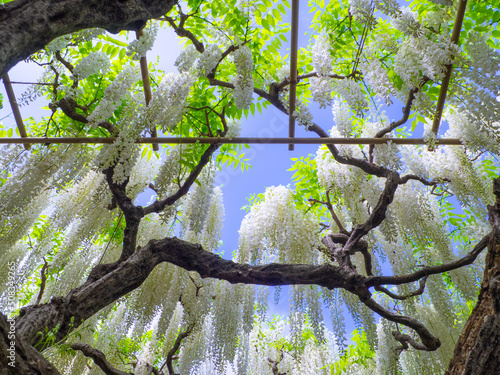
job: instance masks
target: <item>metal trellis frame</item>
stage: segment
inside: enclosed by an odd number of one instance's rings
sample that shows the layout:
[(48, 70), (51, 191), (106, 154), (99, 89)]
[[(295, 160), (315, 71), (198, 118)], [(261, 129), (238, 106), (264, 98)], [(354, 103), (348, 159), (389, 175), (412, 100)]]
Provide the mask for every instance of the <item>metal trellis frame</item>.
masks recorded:
[[(154, 138), (139, 138), (134, 142), (138, 144), (245, 144), (314, 144), (318, 145), (341, 144), (361, 145), (378, 144), (385, 144), (389, 142), (400, 145), (423, 145), (428, 144), (421, 138), (320, 138), (295, 138), (291, 139), (286, 137), (278, 138), (248, 137), (222, 138), (214, 137), (158, 137)], [(112, 144), (117, 138), (115, 137), (53, 137), (49, 138), (39, 137), (28, 137), (26, 138), (0, 138), (0, 144)], [(442, 138), (435, 141), (435, 145), (463, 145), (461, 139)]]

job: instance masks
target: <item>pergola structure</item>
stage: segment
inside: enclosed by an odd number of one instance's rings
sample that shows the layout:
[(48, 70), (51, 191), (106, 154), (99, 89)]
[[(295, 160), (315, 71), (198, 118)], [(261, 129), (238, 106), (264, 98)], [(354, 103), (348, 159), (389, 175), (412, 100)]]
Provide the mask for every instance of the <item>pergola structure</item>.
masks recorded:
[[(156, 152), (159, 144), (191, 144), (195, 143), (208, 144), (288, 144), (288, 150), (294, 150), (294, 144), (364, 144), (373, 145), (391, 142), (395, 144), (422, 145), (427, 143), (422, 138), (295, 138), (295, 121), (294, 110), (296, 106), (296, 86), (298, 82), (297, 52), (298, 46), (299, 0), (292, 0), (291, 31), (290, 60), (289, 120), (289, 138), (248, 137), (221, 138), (213, 137), (157, 137), (156, 129), (153, 130), (150, 138), (139, 138), (134, 143), (151, 144)], [(21, 138), (0, 138), (0, 144), (24, 144), (25, 149), (29, 149), (30, 144), (109, 144), (115, 141), (117, 137), (54, 137), (50, 138), (44, 137), (28, 137), (22, 119), (9, 76), (5, 74), (2, 78)], [(437, 137), (442, 115), (452, 71), (453, 63), (449, 63), (445, 68), (445, 74), (442, 81), (432, 127), (432, 130)], [(458, 44), (461, 29), (468, 0), (459, 0), (456, 18), (451, 38), (451, 43)], [(146, 105), (150, 102), (152, 97), (146, 57), (142, 57), (140, 62)], [(435, 145), (462, 145), (461, 139), (436, 139)], [(135, 34), (138, 39), (142, 36), (142, 29)]]

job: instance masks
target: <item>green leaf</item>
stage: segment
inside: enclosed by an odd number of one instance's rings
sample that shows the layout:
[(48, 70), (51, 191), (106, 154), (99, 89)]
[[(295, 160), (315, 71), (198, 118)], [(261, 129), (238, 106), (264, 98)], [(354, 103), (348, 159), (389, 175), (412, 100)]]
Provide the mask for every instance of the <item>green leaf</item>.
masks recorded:
[(128, 45), (128, 44), (117, 39), (113, 38), (110, 36), (106, 34), (103, 38), (105, 40), (115, 44), (122, 47), (127, 47)]
[(267, 30), (270, 31), (270, 26), (266, 19), (262, 19), (261, 22), (262, 26)]

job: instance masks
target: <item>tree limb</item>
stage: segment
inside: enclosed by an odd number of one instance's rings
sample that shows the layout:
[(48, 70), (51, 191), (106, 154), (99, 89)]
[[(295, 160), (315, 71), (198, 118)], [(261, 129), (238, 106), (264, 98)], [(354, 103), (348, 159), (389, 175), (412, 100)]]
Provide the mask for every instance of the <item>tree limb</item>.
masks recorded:
[[(408, 121), (411, 110), (415, 96), (420, 90), (430, 79), (427, 77), (423, 77), (420, 82), (419, 86), (415, 87), (411, 89), (408, 95), (407, 101), (405, 105), (402, 110), (403, 114), (402, 118), (396, 121), (391, 122), (387, 127), (382, 129), (376, 133), (375, 138), (380, 138), (389, 133), (398, 127), (404, 124)], [(369, 158), (370, 162), (373, 162), (373, 152), (375, 145), (369, 145)]]
[[(188, 30), (187, 30), (181, 26), (179, 26), (175, 23), (173, 18), (167, 16), (163, 18), (170, 24), (170, 25), (178, 36), (188, 38), (192, 42), (196, 49), (199, 53), (203, 53), (205, 49), (203, 43), (199, 41), (193, 33)], [(182, 18), (182, 13), (181, 16)]]
[(87, 344), (81, 343), (75, 343), (71, 345), (72, 349), (76, 350), (81, 351), (83, 355), (92, 359), (97, 366), (107, 375), (134, 375), (131, 373), (122, 371), (115, 368), (111, 365), (102, 352), (94, 348)]
[(175, 373), (173, 365), (173, 358), (176, 353), (179, 349), (182, 342), (186, 337), (188, 337), (191, 332), (193, 328), (193, 325), (189, 325), (186, 330), (180, 333), (179, 333), (173, 346), (168, 353), (164, 364), (161, 366), (160, 371), (161, 372), (165, 364), (166, 364), (168, 370), (170, 375), (175, 375)]
[(220, 144), (214, 143), (209, 146), (205, 151), (201, 157), (196, 167), (192, 170), (190, 174), (184, 183), (177, 192), (161, 200), (158, 200), (143, 209), (143, 215), (155, 212), (161, 212), (165, 207), (174, 203), (186, 194), (187, 194), (192, 185), (196, 180), (200, 174), (202, 170), (208, 163), (212, 155), (220, 146)]
[(6, 316), (0, 313), (0, 374), (23, 375), (60, 375), (59, 371), (41, 354), (32, 346), (15, 330), (13, 325), (14, 321), (6, 318)]
[[(367, 300), (360, 300), (369, 308), (384, 318), (393, 322), (399, 323), (411, 328), (418, 334), (422, 342), (421, 344), (420, 344), (413, 340), (405, 340), (417, 350), (433, 351), (440, 347), (441, 344), (439, 339), (431, 334), (427, 328), (420, 322), (414, 318), (398, 315), (386, 310), (371, 298)], [(411, 338), (409, 336), (404, 339)]]
[(40, 290), (35, 303), (37, 305), (39, 304), (42, 298), (44, 291), (46, 283), (46, 273), (48, 268), (48, 264), (45, 258), (43, 258), (44, 262), (44, 264), (41, 270), (41, 283)]
[(468, 265), (473, 263), (479, 254), (486, 248), (491, 235), (490, 233), (480, 240), (469, 254), (453, 262), (435, 266), (428, 266), (410, 274), (394, 276), (372, 276), (367, 280), (366, 285), (369, 287), (384, 285), (401, 285), (417, 281), (424, 277), (449, 271)]
[(109, 0), (105, 1), (97, 0), (48, 0), (35, 2), (31, 0), (16, 0), (0, 6), (0, 39), (2, 43), (0, 50), (0, 76), (4, 75), (10, 68), (39, 50), (57, 37), (87, 28), (103, 28), (112, 33), (117, 33), (122, 30), (138, 30), (150, 19), (160, 17), (169, 11), (177, 1), (171, 0), (159, 0), (155, 1), (143, 0)]
[(328, 264), (318, 265), (294, 264), (270, 264), (259, 266), (235, 263), (205, 250), (201, 246), (174, 237), (160, 240), (152, 240), (145, 246), (140, 248), (113, 270), (96, 279), (89, 278), (83, 285), (71, 291), (67, 296), (54, 298), (47, 304), (26, 307), (22, 309), (16, 323), (16, 332), (33, 345), (41, 339), (37, 332), (47, 329), (52, 330), (59, 324), (59, 329), (56, 333), (56, 341), (60, 341), (72, 330), (77, 328), (84, 321), (94, 314), (141, 285), (157, 265), (165, 261), (190, 271), (197, 271), (202, 278), (213, 278), (225, 280), (231, 283), (239, 283), (265, 285), (319, 285), (330, 289), (339, 288), (366, 290), (365, 284), (367, 277), (354, 273), (348, 273), (339, 267)]
[(412, 292), (403, 295), (399, 295), (392, 292), (386, 288), (381, 286), (375, 286), (374, 289), (376, 290), (384, 293), (390, 297), (397, 300), (405, 300), (409, 298), (423, 294), (428, 276), (424, 276), (419, 282), (419, 288), (416, 290)]
[(351, 247), (355, 246), (359, 240), (371, 230), (375, 228), (381, 224), (385, 218), (388, 207), (392, 201), (400, 180), (398, 173), (392, 171), (387, 177), (386, 184), (377, 204), (367, 221), (363, 224), (356, 227), (352, 232), (347, 242), (344, 247), (345, 251), (349, 252)]

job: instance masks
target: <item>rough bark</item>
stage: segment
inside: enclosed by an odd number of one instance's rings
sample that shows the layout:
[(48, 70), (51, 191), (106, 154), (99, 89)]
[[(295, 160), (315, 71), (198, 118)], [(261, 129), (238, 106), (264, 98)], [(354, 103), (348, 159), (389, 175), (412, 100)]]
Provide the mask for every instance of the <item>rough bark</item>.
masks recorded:
[(358, 274), (350, 274), (338, 267), (330, 265), (305, 265), (271, 264), (263, 266), (255, 266), (235, 263), (203, 249), (200, 245), (187, 242), (174, 237), (161, 240), (152, 240), (145, 246), (139, 249), (112, 271), (97, 280), (91, 279), (81, 286), (73, 290), (65, 297), (53, 298), (50, 303), (23, 308), (16, 323), (16, 332), (33, 346), (41, 339), (38, 333), (46, 327), (50, 330), (59, 324), (60, 328), (56, 335), (57, 340), (63, 339), (71, 330), (76, 328), (84, 321), (102, 309), (141, 285), (157, 265), (163, 262), (168, 262), (190, 271), (197, 271), (203, 279), (208, 277), (226, 280), (232, 283), (240, 283), (269, 285), (317, 284), (331, 289), (353, 285), (363, 286), (366, 278)]
[(2, 314), (0, 314), (0, 375), (8, 374), (15, 375), (60, 375), (58, 370), (34, 348), (21, 337), (14, 329), (10, 321)]
[(500, 177), (494, 180), (494, 193), (496, 197), (496, 205), (489, 207), (489, 219), (493, 228), (488, 245), (488, 252), (486, 258), (484, 275), (477, 303), (465, 325), (454, 351), (454, 355), (447, 370), (445, 375), (494, 374), (500, 374), (500, 307), (500, 296), (498, 285), (500, 277)]
[(160, 17), (169, 11), (176, 2), (172, 0), (24, 0), (16, 0), (5, 5), (0, 5), (0, 77), (18, 62), (28, 57), (42, 48), (54, 39), (60, 36), (83, 29), (99, 27), (114, 33), (124, 30), (139, 30), (148, 19)]
[(488, 315), (479, 333), (477, 342), (467, 357), (465, 368), (463, 374), (474, 375), (500, 374), (499, 361), (500, 363), (500, 314)]

